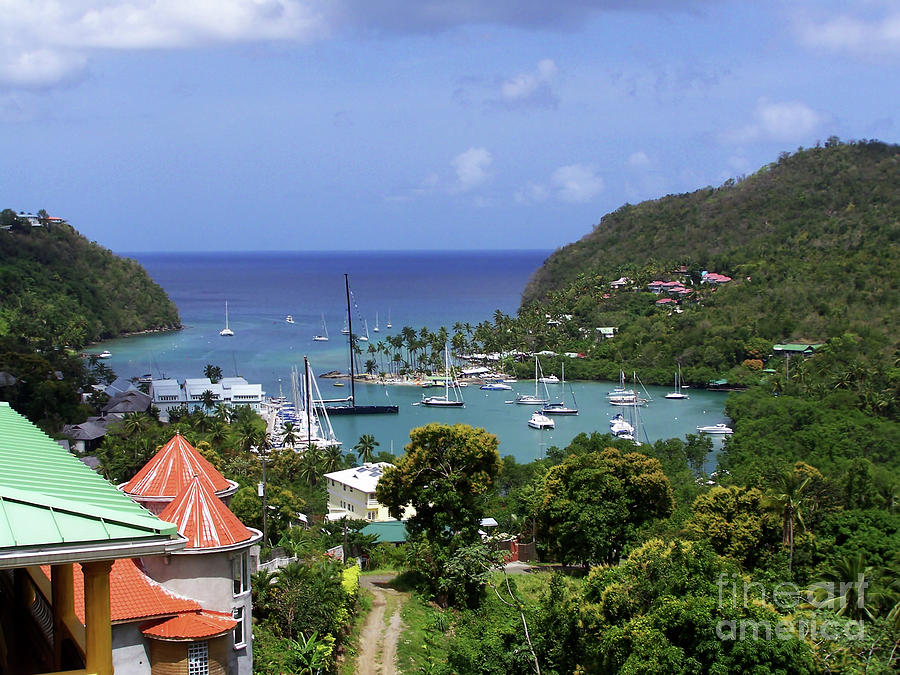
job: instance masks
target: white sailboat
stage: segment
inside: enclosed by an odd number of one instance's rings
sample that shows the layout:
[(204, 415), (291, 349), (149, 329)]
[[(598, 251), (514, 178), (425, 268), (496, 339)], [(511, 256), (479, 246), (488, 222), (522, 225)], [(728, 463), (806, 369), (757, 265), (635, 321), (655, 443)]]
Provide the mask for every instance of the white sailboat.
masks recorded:
[(219, 332), (220, 336), (234, 336), (234, 332), (229, 328), (228, 317), (228, 304), (226, 299), (225, 304), (225, 327)]
[(345, 317), (344, 326), (340, 332), (344, 335), (350, 335), (350, 330), (348, 326), (348, 322), (346, 318)]
[(367, 342), (369, 341), (369, 333), (368, 329), (367, 322), (365, 319), (364, 322), (365, 335), (361, 335), (356, 338), (360, 341)]
[(537, 356), (535, 356), (535, 391), (534, 395), (526, 394), (519, 394), (516, 396), (515, 403), (525, 405), (542, 405), (549, 402), (549, 393), (547, 392), (546, 383), (544, 386), (544, 396), (542, 399), (538, 393), (538, 388), (540, 381), (540, 366)]
[(392, 328), (392, 325), (390, 317), (390, 308), (389, 310), (388, 317), (386, 325), (387, 330)]
[(454, 384), (453, 388), (454, 394), (454, 399), (449, 398), (450, 384), (454, 378), (450, 367), (449, 354), (449, 350), (445, 344), (445, 375), (444, 379), (445, 389), (445, 394), (442, 396), (435, 396), (427, 397), (423, 394), (421, 404), (426, 406), (441, 407), (464, 407), (465, 404), (460, 392), (460, 388)]
[(665, 399), (674, 399), (679, 400), (688, 399), (689, 395), (682, 393), (680, 363), (675, 378), (675, 386), (674, 391), (666, 394)]
[(324, 312), (322, 315), (322, 321), (323, 335), (315, 335), (313, 338), (314, 341), (328, 341), (329, 339), (328, 335), (327, 328), (324, 317)]
[(377, 333), (380, 332), (379, 325), (378, 317), (378, 313), (376, 310), (375, 324), (373, 330), (373, 332)]
[(541, 411), (544, 415), (578, 415), (578, 410), (577, 403), (575, 400), (574, 391), (572, 389), (573, 407), (567, 406), (565, 402), (565, 380), (564, 361), (562, 367), (562, 395), (560, 400), (548, 403), (544, 405)]

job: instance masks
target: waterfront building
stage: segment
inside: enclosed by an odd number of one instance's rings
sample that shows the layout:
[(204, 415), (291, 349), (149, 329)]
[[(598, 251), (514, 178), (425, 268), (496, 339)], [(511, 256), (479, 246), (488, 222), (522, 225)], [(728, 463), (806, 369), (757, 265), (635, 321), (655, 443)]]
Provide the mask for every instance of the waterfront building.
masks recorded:
[(150, 384), (150, 394), (153, 404), (162, 414), (167, 415), (171, 409), (183, 407), (190, 413), (204, 407), (203, 399), (205, 392), (209, 391), (212, 395), (214, 406), (221, 403), (230, 408), (242, 405), (247, 405), (256, 412), (260, 411), (266, 397), (261, 384), (250, 384), (242, 377), (229, 377), (214, 383), (208, 378), (188, 378), (181, 384), (175, 379), (152, 380)]

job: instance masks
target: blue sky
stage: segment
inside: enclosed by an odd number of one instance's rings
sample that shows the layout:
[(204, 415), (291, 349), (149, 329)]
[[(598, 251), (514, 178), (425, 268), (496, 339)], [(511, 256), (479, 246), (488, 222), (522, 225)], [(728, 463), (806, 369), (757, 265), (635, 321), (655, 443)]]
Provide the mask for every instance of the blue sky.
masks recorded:
[(900, 4), (894, 0), (752, 0), (105, 0), (0, 0), (0, 207), (64, 216), (85, 235), (116, 251), (556, 248), (585, 235), (606, 213), (624, 204), (695, 189), (754, 171), (779, 155), (835, 136), (897, 142), (900, 135)]

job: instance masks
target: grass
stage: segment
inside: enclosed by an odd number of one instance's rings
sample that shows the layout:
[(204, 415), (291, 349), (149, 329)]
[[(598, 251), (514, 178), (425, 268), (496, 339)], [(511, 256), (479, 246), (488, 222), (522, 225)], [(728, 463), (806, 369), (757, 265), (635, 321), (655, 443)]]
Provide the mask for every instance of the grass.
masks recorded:
[(348, 633), (344, 641), (343, 648), (339, 663), (339, 675), (354, 675), (360, 635), (366, 619), (372, 607), (372, 596), (366, 589), (361, 588), (359, 593), (357, 609)]
[(400, 611), (405, 626), (398, 641), (397, 654), (397, 664), (399, 673), (428, 673), (436, 671), (436, 665), (445, 662), (445, 640), (444, 633), (451, 620), (449, 611), (443, 611), (425, 601), (421, 594), (413, 592), (408, 596)]

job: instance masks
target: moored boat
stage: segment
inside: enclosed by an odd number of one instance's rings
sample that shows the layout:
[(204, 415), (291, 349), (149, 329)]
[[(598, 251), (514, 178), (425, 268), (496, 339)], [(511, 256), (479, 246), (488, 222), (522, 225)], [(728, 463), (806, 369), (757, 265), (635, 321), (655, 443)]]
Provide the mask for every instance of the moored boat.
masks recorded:
[(555, 428), (555, 421), (549, 417), (543, 414), (539, 411), (535, 411), (528, 421), (528, 426), (535, 429), (540, 429)]
[(733, 434), (733, 430), (724, 423), (720, 423), (713, 425), (697, 426), (698, 433), (727, 435)]

